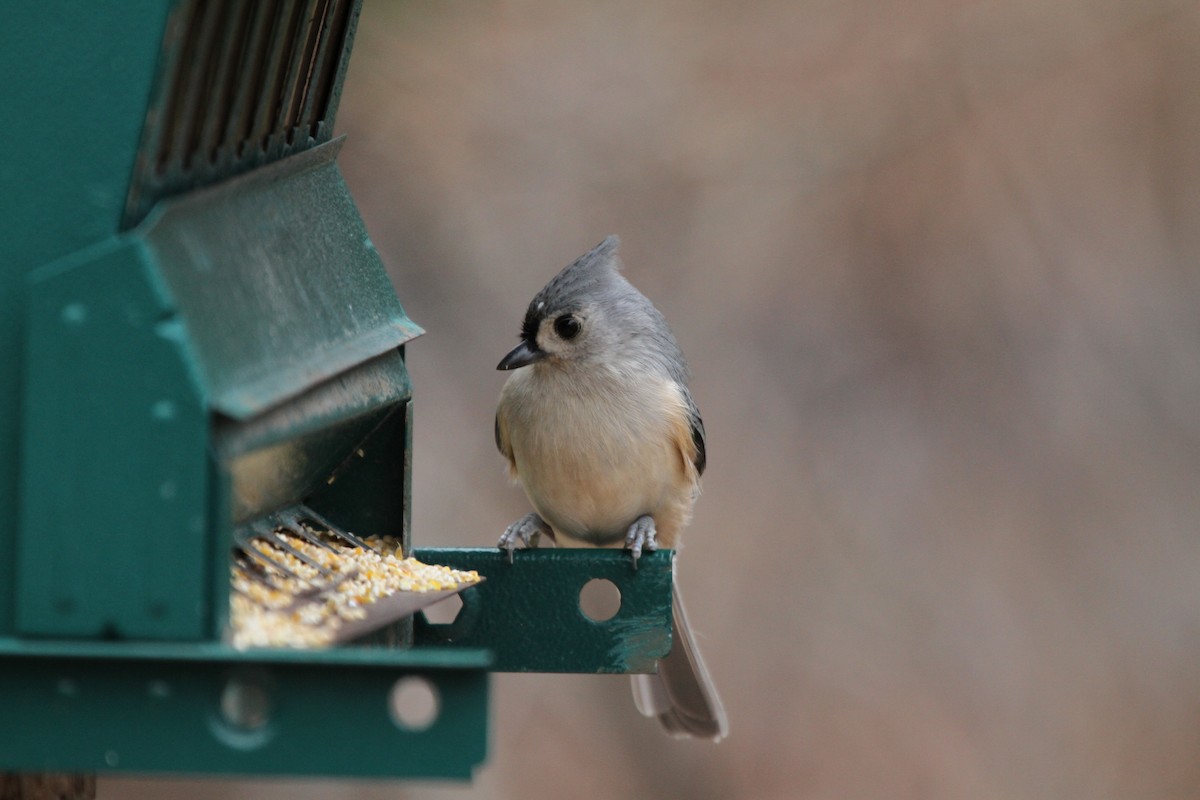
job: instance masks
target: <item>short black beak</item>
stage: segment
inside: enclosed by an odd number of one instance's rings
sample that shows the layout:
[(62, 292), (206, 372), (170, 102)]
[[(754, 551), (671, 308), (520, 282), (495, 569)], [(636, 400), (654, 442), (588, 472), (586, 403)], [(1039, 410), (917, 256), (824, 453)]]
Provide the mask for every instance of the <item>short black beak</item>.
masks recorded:
[(546, 352), (523, 340), (520, 344), (505, 356), (497, 366), (498, 370), (510, 370), (526, 366), (542, 359), (546, 356)]

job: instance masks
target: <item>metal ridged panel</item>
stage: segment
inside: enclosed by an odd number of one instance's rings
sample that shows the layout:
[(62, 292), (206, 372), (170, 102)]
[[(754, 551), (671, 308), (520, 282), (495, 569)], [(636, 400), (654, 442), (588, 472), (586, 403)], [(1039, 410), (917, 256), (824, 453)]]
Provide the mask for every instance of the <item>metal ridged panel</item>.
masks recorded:
[(330, 140), (341, 83), (361, 0), (268, 0), (248, 4), (233, 0), (183, 0), (173, 9), (164, 34), (155, 98), (148, 112), (137, 163), (126, 204), (124, 228), (138, 224), (158, 200), (212, 183)]

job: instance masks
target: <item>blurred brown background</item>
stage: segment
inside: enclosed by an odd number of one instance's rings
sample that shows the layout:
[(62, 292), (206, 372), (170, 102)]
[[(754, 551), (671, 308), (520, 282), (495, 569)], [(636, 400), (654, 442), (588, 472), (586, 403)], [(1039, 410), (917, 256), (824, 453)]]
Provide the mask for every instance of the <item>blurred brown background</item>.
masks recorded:
[(690, 360), (709, 433), (709, 472), (681, 563), (681, 581), (731, 718), (732, 736), (720, 745), (671, 741), (634, 711), (625, 678), (501, 674), (494, 682), (492, 754), (472, 785), (101, 781), (100, 797), (288, 798), (623, 797), (750, 798), (1180, 798), (1200, 796), (1200, 232), (1200, 11), (1196, 3), (1153, 0), (882, 0), (878, 2), (366, 2), (340, 115), (343, 170), (409, 314), (429, 331), (409, 348), (416, 387), (415, 534), (421, 544), (491, 545), (507, 523), (528, 509), (493, 448), (491, 413), (504, 376), (493, 367), (513, 343), (525, 304), (550, 275), (612, 231), (622, 235), (626, 275), (664, 310)]

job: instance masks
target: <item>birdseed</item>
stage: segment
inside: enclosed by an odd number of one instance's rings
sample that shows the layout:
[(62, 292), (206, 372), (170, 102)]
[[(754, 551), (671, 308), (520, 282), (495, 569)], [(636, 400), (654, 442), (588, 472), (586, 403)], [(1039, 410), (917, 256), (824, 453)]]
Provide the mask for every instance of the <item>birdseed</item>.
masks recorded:
[(323, 539), (329, 547), (322, 547), (282, 530), (276, 532), (288, 545), (325, 569), (326, 574), (281, 548), (258, 538), (248, 544), (267, 558), (286, 567), (296, 578), (246, 558), (232, 565), (230, 607), (231, 644), (238, 649), (260, 647), (317, 648), (331, 646), (344, 622), (364, 619), (373, 603), (400, 592), (423, 593), (458, 589), (480, 582), (477, 571), (461, 571), (404, 557), (398, 542), (391, 538), (371, 537), (365, 540), (372, 550), (352, 546), (333, 538)]

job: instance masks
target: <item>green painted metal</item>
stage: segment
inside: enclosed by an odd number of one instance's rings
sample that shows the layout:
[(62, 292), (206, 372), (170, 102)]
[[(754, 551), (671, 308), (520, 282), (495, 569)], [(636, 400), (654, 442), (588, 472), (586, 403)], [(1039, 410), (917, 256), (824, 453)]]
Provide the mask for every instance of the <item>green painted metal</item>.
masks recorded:
[[(324, 9), (334, 26), (314, 52), (312, 81), (303, 81), (303, 43), (316, 16), (299, 0), (257, 9), (187, 0), (155, 0), (105, 8), (51, 1), (16, 3), (0, 28), (0, 61), (7, 77), (0, 98), (21, 124), (11, 131), (0, 177), (12, 191), (0, 203), (0, 443), (0, 506), (9, 516), (0, 529), (0, 635), (17, 630), (19, 585), (27, 587), (19, 629), (41, 635), (118, 635), (192, 638), (201, 627), (210, 635), (220, 629), (222, 564), (229, 545), (232, 469), (195, 444), (195, 409), (200, 402), (215, 431), (228, 419), (251, 421), (303, 397), (321, 382), (346, 383), (359, 364), (384, 357), (420, 331), (403, 313), (335, 164), (339, 142), (329, 141), (359, 11), (359, 0), (334, 0)], [(231, 93), (229, 81), (210, 83), (204, 59), (184, 57), (205, 30), (245, 31), (250, 18), (265, 31), (275, 71), (253, 73), (277, 87), (244, 85)], [(35, 577), (16, 575), (19, 562), (46, 579), (81, 560), (50, 551), (84, 543), (103, 560), (75, 588), (31, 592)], [(368, 523), (407, 536), (407, 453), (388, 472), (406, 484)], [(196, 536), (207, 535), (204, 557), (168, 600), (157, 587), (180, 560), (197, 552)], [(401, 357), (386, 390), (361, 392), (405, 407), (411, 390)], [(292, 92), (290, 81), (305, 88), (303, 108), (257, 111), (252, 103)], [(216, 121), (228, 119), (232, 134), (240, 112), (255, 124), (223, 144)], [(146, 198), (160, 199), (252, 169), (250, 174), (149, 207)], [(124, 202), (136, 204), (141, 226), (121, 234)], [(108, 602), (80, 604), (106, 585), (119, 587)], [(120, 529), (132, 531), (110, 555), (103, 547)], [(167, 552), (160, 577), (145, 559)], [(349, 402), (332, 413), (344, 420), (353, 412)], [(224, 55), (241, 53), (236, 42), (220, 46)], [(240, 75), (222, 60), (225, 77)]]
[(407, 551), (411, 546), (406, 518), (409, 510), (405, 495), (406, 463), (402, 456), (409, 431), (407, 423), (410, 403), (388, 408), (382, 417), (378, 413), (364, 418), (372, 427), (360, 441), (362, 445), (355, 448), (325, 477), (308, 496), (306, 504), (344, 529), (360, 535), (388, 535), (398, 538)]
[[(28, 283), (21, 536), (17, 551), (18, 630), (22, 634), (187, 639), (218, 635), (225, 599), (225, 566), (232, 524), (306, 500), (328, 516), (361, 534), (405, 535), (407, 463), (405, 409), (412, 388), (398, 347), (422, 331), (405, 316), (336, 167), (338, 140), (229, 181), (167, 201), (140, 227), (33, 272)], [(214, 504), (230, 514), (206, 514)]]
[[(469, 777), (486, 756), (487, 653), (482, 651), (351, 649), (319, 651), (270, 650), (241, 653), (216, 645), (21, 642), (0, 640), (0, 770), (385, 777)], [(408, 727), (391, 711), (390, 696), (398, 681), (416, 676), (437, 695), (437, 714), (427, 728)]]
[(239, 420), (251, 418), (368, 359), (395, 348), (423, 332), (405, 314), (334, 161), (344, 140), (339, 139), (219, 184), (164, 202), (138, 231), (154, 255), (162, 279), (176, 303), (197, 354), (197, 364), (216, 411)]
[[(398, 777), (467, 777), (486, 754), (488, 652), (482, 649), (411, 648), (411, 619), (376, 639), (390, 646), (237, 653), (217, 643), (227, 621), (228, 563), (232, 527), (241, 520), (301, 501), (356, 532), (398, 534), (409, 545), (412, 393), (402, 346), (419, 332), (400, 306), (335, 164), (341, 143), (330, 141), (360, 0), (237, 5), (187, 0), (136, 0), (116, 6), (25, 0), (7, 8), (0, 32), (1, 102), (14, 120), (0, 171), (0, 339), (0, 657), (0, 770), (76, 770)], [(441, 712), (427, 730), (406, 730), (388, 712), (388, 695), (398, 678), (415, 674), (433, 683)], [(268, 693), (270, 712), (265, 720), (235, 720), (256, 687)], [(237, 59), (261, 57), (261, 68), (239, 69)], [(230, 702), (230, 679), (243, 680), (236, 702)]]
[(129, 637), (198, 638), (209, 632), (211, 570), (215, 569), (208, 546), (208, 417), (201, 388), (193, 379), (183, 333), (167, 299), (158, 291), (146, 253), (133, 239), (114, 239), (32, 273), (28, 292), (23, 415), (24, 441), (16, 565), (17, 629), (26, 634), (76, 636), (116, 635)]
[[(345, 647), (319, 651), (273, 650), (238, 652), (215, 643), (0, 640), (0, 769), (279, 775), (467, 778), (486, 755), (486, 670), (602, 673), (645, 672), (670, 649), (672, 551), (644, 555), (635, 573), (626, 552), (606, 550), (518, 550), (511, 565), (497, 549), (416, 549), (420, 560), (479, 570), (488, 581), (463, 593), (463, 610), (452, 625), (432, 626), (418, 617), (417, 646), (410, 648)], [(431, 682), (440, 700), (440, 713), (432, 727), (422, 731), (404, 730), (387, 710), (387, 696), (398, 680), (413, 674)], [(247, 730), (223, 716), (222, 702), (233, 680), (265, 690), (270, 713), (262, 724)], [(611, 580), (621, 592), (621, 610), (610, 621), (594, 622), (580, 612), (578, 596), (583, 585), (595, 577)]]
[(0, 157), (0, 229), (0, 460), (0, 634), (12, 630), (15, 611), (11, 588), (14, 582), (19, 448), (19, 412), (26, 275), (33, 269), (104, 240), (117, 229), (135, 159), (169, 4), (160, 0), (129, 0), (115, 13), (111, 4), (32, 1), (5, 4), (0, 36), (0, 105), (13, 124), (6, 126), (4, 155)]
[[(418, 615), (415, 635), (417, 644), (489, 649), (494, 655), (493, 670), (515, 672), (640, 673), (655, 671), (655, 661), (668, 653), (671, 646), (671, 620), (673, 551), (663, 550), (643, 555), (635, 571), (628, 553), (617, 550), (554, 548), (515, 551), (512, 564), (498, 549), (417, 548), (414, 555), (423, 561), (476, 570), (488, 580), (462, 593), (463, 607), (454, 621), (447, 625), (434, 625)], [(621, 593), (621, 608), (612, 619), (601, 622), (591, 620), (580, 610), (579, 595), (585, 584), (595, 578), (612, 581)]]
[(284, 0), (278, 3), (224, 4), (202, 0), (175, 0), (163, 31), (161, 53), (135, 170), (130, 184), (122, 228), (137, 226), (161, 199), (200, 188), (330, 141), (361, 8), (361, 0)]

